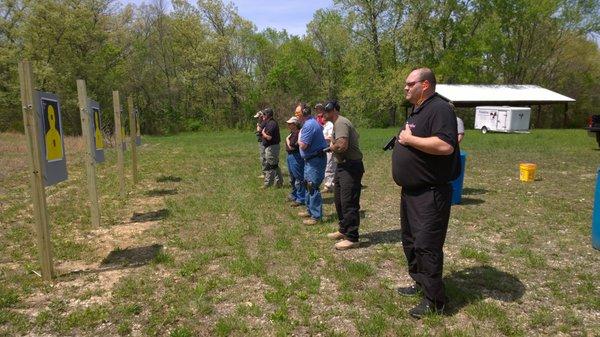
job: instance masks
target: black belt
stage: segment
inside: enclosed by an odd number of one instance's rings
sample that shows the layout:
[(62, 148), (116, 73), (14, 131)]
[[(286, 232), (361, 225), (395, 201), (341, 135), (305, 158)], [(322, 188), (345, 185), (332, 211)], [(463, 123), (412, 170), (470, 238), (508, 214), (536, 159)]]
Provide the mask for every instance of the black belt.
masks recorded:
[(339, 162), (337, 162), (337, 164), (342, 166), (347, 165), (352, 165), (360, 163), (362, 163), (362, 159), (356, 160), (344, 159), (343, 161)]

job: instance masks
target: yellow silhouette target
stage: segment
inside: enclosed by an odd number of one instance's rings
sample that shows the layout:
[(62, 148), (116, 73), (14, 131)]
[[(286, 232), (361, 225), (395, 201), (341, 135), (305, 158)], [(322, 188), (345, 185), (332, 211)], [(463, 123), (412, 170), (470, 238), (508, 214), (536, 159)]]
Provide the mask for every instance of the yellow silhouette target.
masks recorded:
[(99, 110), (97, 109), (93, 109), (94, 115), (94, 120), (95, 138), (95, 142), (96, 150), (102, 150), (104, 146), (103, 145), (103, 138), (100, 129)]
[(60, 119), (58, 113), (58, 106), (57, 102), (50, 101), (46, 101), (44, 105), (45, 133), (45, 144), (46, 160), (49, 162), (63, 160), (62, 136), (60, 123)]

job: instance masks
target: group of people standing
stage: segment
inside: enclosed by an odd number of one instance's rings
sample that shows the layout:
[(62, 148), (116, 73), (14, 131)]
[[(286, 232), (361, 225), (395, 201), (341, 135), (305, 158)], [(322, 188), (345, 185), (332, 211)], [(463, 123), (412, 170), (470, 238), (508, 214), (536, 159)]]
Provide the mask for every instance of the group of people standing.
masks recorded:
[[(318, 104), (314, 107), (317, 115), (313, 115), (311, 107), (305, 103), (298, 104), (292, 117), (286, 121), (290, 134), (284, 139), (287, 155), (287, 164), (290, 176), (291, 191), (288, 197), (292, 207), (304, 206), (305, 210), (299, 212), (298, 216), (303, 217), (303, 225), (315, 225), (323, 219), (323, 199), (321, 193), (321, 184), (324, 184), (323, 192), (333, 192), (336, 211), (338, 218), (338, 231), (328, 234), (327, 237), (337, 241), (334, 247), (339, 250), (344, 250), (358, 247), (359, 241), (358, 237), (361, 183), (364, 170), (357, 131), (348, 119), (340, 115), (340, 107), (337, 101), (331, 100), (324, 104)], [(268, 188), (272, 186), (282, 187), (282, 180), (278, 160), (279, 145), (273, 142), (279, 139), (279, 131), (273, 118), (273, 110), (268, 108), (257, 113), (254, 118), (260, 118), (256, 131), (258, 138), (264, 181), (262, 188)]]
[[(452, 192), (451, 181), (457, 178), (460, 173), (459, 133), (456, 116), (453, 107), (435, 92), (436, 78), (430, 68), (419, 68), (412, 71), (406, 79), (404, 90), (406, 100), (413, 104), (412, 111), (394, 143), (392, 158), (392, 173), (395, 183), (402, 187), (400, 205), (402, 246), (408, 263), (408, 272), (414, 284), (396, 289), (399, 294), (407, 296), (421, 296), (422, 301), (408, 312), (412, 317), (419, 318), (426, 314), (443, 312), (448, 300), (446, 296), (442, 279), (443, 263), (443, 248), (449, 221)], [(294, 116), (286, 121), (291, 133), (285, 138), (288, 164), (292, 185), (292, 190), (289, 198), (293, 206), (305, 205), (306, 209), (297, 215), (307, 218), (302, 222), (308, 226), (320, 222), (323, 216), (320, 186), (325, 178), (329, 152), (334, 159), (336, 165), (331, 186), (334, 193), (335, 207), (338, 219), (338, 231), (326, 235), (337, 242), (335, 248), (341, 250), (359, 247), (359, 236), (361, 181), (364, 173), (363, 156), (358, 143), (359, 135), (351, 122), (340, 114), (340, 107), (337, 101), (329, 101), (324, 105), (316, 104), (317, 117), (311, 115), (311, 108), (306, 104), (298, 104)], [(254, 116), (262, 120), (257, 124), (264, 175), (264, 189), (273, 186), (282, 186), (281, 172), (278, 165), (279, 132), (271, 109), (265, 109)]]

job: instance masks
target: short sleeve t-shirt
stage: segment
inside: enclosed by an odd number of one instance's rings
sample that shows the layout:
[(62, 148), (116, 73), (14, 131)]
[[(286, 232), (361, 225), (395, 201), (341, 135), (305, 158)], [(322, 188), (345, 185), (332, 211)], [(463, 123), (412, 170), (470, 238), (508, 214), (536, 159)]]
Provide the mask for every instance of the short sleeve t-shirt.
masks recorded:
[(457, 119), (457, 134), (463, 134), (465, 133), (464, 124), (462, 120), (458, 116)]
[(329, 138), (329, 139), (333, 138), (333, 123), (330, 121), (328, 121), (324, 124), (323, 129), (323, 134), (326, 140)]
[(301, 156), (305, 158), (313, 155), (327, 147), (327, 144), (324, 138), (322, 128), (320, 124), (316, 120), (314, 117), (310, 116), (304, 123), (301, 129), (300, 134), (300, 141), (308, 146), (305, 150), (300, 149)]
[(454, 147), (453, 153), (448, 155), (434, 155), (423, 152), (415, 148), (396, 143), (392, 155), (392, 171), (394, 182), (404, 188), (420, 188), (438, 185), (446, 184), (456, 178), (460, 172), (460, 152), (457, 137), (457, 124), (454, 111), (448, 103), (438, 95), (434, 94), (412, 112), (408, 118), (407, 123), (413, 134), (418, 137), (430, 137), (435, 136)]
[(333, 137), (336, 141), (341, 138), (348, 138), (348, 146), (347, 150), (343, 153), (334, 153), (335, 159), (336, 157), (336, 162), (341, 163), (345, 162), (347, 160), (362, 160), (363, 156), (360, 150), (359, 145), (359, 136), (357, 132), (350, 121), (346, 118), (339, 115), (333, 126)]
[(287, 145), (287, 141), (286, 144), (286, 151), (289, 153), (295, 153), (299, 151), (298, 140), (298, 138), (299, 130), (297, 130), (290, 133), (290, 135), (289, 140), (290, 146)]
[(280, 142), (280, 134), (279, 127), (276, 121), (272, 119), (271, 119), (266, 122), (266, 123), (263, 130), (267, 134), (272, 137), (271, 140), (266, 140), (268, 139), (263, 138), (263, 146), (267, 147), (272, 145), (279, 144)]

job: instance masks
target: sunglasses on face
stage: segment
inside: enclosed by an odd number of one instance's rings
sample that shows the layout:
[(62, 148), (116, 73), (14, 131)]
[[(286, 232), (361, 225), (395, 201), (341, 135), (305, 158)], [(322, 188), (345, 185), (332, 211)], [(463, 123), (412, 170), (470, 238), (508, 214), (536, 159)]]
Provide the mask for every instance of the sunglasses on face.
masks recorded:
[(413, 87), (416, 83), (423, 82), (425, 81), (423, 80), (417, 80), (419, 81), (407, 82), (406, 81), (405, 86), (409, 87)]

